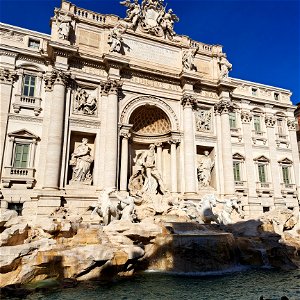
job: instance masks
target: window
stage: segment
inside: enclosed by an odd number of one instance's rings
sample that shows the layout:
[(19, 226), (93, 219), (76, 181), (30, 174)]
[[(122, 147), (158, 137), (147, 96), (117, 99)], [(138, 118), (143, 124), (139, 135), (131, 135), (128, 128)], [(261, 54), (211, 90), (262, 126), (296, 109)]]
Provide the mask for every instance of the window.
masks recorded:
[(17, 143), (15, 147), (15, 152), (13, 166), (16, 168), (26, 168), (28, 167), (29, 155), (29, 144), (21, 144)]
[(36, 81), (36, 76), (29, 75), (25, 74), (23, 80), (23, 87), (22, 94), (23, 96), (34, 97), (35, 93)]
[(289, 184), (291, 183), (290, 176), (290, 166), (282, 166), (282, 172), (283, 180), (284, 184)]
[(19, 217), (20, 215), (21, 217), (23, 208), (23, 203), (8, 203), (8, 208), (9, 210), (13, 210), (17, 212)]
[(229, 118), (230, 128), (235, 128), (237, 127), (236, 118), (236, 113), (234, 112), (230, 112), (229, 114)]
[(239, 164), (242, 164), (238, 161), (233, 161), (233, 169), (234, 177), (234, 181), (238, 182), (241, 181), (241, 165)]
[(278, 101), (279, 99), (279, 93), (274, 93), (274, 100)]
[(259, 163), (258, 166), (258, 172), (259, 182), (264, 183), (266, 183), (266, 165), (264, 164)]
[(29, 39), (28, 43), (28, 47), (34, 49), (39, 49), (40, 47), (40, 42), (39, 40)]
[(277, 129), (279, 136), (281, 136), (285, 135), (284, 124), (284, 120), (282, 119), (277, 119)]
[(255, 133), (261, 133), (261, 117), (258, 115), (254, 115), (254, 119), (253, 117), (254, 123), (254, 127)]
[(256, 88), (252, 88), (252, 94), (253, 96), (257, 96), (257, 89)]
[(270, 211), (270, 207), (267, 207), (263, 206), (263, 213), (269, 212)]

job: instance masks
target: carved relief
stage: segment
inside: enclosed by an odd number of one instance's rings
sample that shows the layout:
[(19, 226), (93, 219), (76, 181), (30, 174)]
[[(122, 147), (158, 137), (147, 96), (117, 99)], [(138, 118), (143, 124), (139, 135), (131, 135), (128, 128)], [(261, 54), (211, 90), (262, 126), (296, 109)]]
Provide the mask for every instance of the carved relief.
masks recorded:
[(79, 87), (78, 86), (77, 90), (74, 95), (74, 112), (78, 114), (89, 115), (95, 115), (97, 110), (97, 102), (96, 98), (91, 95), (87, 93), (87, 91)]
[(71, 156), (70, 164), (73, 168), (73, 170), (71, 182), (77, 182), (90, 185), (92, 182), (91, 165), (93, 161), (93, 159), (91, 155), (90, 156), (91, 149), (87, 144), (89, 139), (83, 138), (81, 143), (74, 151)]
[(6, 69), (0, 69), (0, 82), (3, 83), (11, 83), (11, 84), (15, 82), (18, 77), (18, 76), (15, 71), (13, 71)]
[(197, 103), (197, 101), (192, 95), (187, 94), (183, 95), (183, 96), (181, 100), (181, 104), (183, 105), (183, 108), (195, 108)]
[(1, 30), (0, 32), (0, 36), (3, 38), (19, 42), (23, 42), (24, 38), (24, 35), (22, 35), (13, 31), (14, 30)]
[(275, 117), (270, 115), (266, 115), (265, 117), (265, 121), (266, 127), (274, 127), (276, 122), (276, 118)]
[(196, 112), (195, 116), (196, 122), (196, 130), (200, 132), (208, 132), (212, 131), (212, 111), (210, 110), (204, 109), (200, 109)]
[(228, 100), (222, 100), (215, 104), (214, 109), (215, 107), (215, 112), (221, 114), (225, 113), (234, 112), (236, 109), (236, 107), (233, 102), (232, 102)]
[(252, 114), (250, 112), (246, 111), (242, 111), (241, 114), (241, 121), (244, 123), (250, 123), (252, 119)]
[(288, 130), (296, 130), (296, 124), (295, 120), (288, 119), (287, 122)]

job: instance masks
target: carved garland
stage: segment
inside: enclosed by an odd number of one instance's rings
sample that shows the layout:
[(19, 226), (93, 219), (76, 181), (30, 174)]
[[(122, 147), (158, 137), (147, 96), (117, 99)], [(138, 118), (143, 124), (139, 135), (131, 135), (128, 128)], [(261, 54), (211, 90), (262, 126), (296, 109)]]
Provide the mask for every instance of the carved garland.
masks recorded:
[[(174, 111), (173, 110), (167, 103), (160, 99), (152, 96), (141, 96), (132, 100), (126, 105), (122, 111), (120, 118), (120, 122), (122, 123), (126, 123), (126, 119), (130, 120), (129, 119), (129, 117), (134, 108), (136, 108), (139, 106), (152, 103), (151, 104), (155, 105), (160, 108), (167, 111), (167, 115), (170, 117), (171, 115), (170, 121), (171, 119), (175, 121), (176, 130), (179, 130), (179, 121)], [(171, 123), (172, 125), (172, 120)]]
[(273, 116), (270, 115), (265, 117), (265, 121), (266, 127), (274, 127), (276, 122), (276, 118)]
[(250, 123), (252, 119), (252, 115), (251, 113), (246, 111), (242, 111), (241, 114), (241, 121), (244, 123)]
[(296, 122), (294, 120), (288, 119), (287, 122), (288, 130), (296, 130)]

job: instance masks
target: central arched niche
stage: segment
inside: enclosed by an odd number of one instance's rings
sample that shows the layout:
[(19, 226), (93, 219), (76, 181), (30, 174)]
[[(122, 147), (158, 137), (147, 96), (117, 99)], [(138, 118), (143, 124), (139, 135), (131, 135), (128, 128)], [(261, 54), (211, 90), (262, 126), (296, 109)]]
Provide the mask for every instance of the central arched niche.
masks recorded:
[(167, 134), (171, 132), (171, 123), (166, 113), (162, 110), (156, 106), (152, 105), (144, 105), (135, 109), (130, 116), (129, 123), (133, 125), (132, 132), (141, 136), (144, 135), (151, 136)]

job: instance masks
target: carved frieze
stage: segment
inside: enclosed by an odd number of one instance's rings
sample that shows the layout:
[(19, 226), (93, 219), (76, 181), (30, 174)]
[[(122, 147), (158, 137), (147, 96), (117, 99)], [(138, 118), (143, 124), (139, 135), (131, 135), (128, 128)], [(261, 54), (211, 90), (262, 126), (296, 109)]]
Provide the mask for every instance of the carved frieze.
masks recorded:
[(214, 109), (215, 107), (215, 112), (221, 114), (225, 113), (234, 112), (236, 109), (236, 107), (232, 101), (226, 100), (222, 100), (215, 104)]
[(242, 123), (250, 123), (252, 119), (252, 115), (251, 112), (247, 111), (241, 111), (241, 119)]
[(198, 109), (195, 114), (196, 128), (197, 131), (200, 132), (211, 132), (212, 130), (212, 111), (207, 109)]
[(23, 42), (24, 39), (24, 35), (17, 33), (12, 30), (1, 30), (0, 32), (0, 36), (3, 38), (18, 42)]
[(288, 119), (287, 122), (288, 130), (296, 130), (296, 124), (295, 120), (291, 119)]
[(182, 104), (184, 109), (187, 108), (192, 108), (192, 109), (196, 108), (197, 102), (197, 101), (192, 95), (188, 94), (184, 94), (181, 100), (181, 104)]
[(88, 128), (99, 129), (101, 125), (101, 122), (99, 121), (93, 120), (91, 119), (87, 120), (83, 120), (76, 118), (70, 118), (70, 125), (76, 127), (80, 127)]
[(14, 71), (7, 69), (0, 69), (0, 83), (6, 83), (13, 84), (14, 82), (18, 77), (17, 73)]
[(276, 122), (276, 118), (274, 116), (270, 115), (266, 115), (265, 117), (265, 121), (266, 127), (274, 127)]
[(85, 89), (78, 87), (75, 93), (74, 94), (73, 112), (76, 114), (81, 114), (90, 116), (95, 115), (96, 115), (97, 109), (97, 99), (85, 90)]

